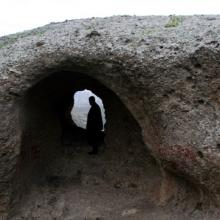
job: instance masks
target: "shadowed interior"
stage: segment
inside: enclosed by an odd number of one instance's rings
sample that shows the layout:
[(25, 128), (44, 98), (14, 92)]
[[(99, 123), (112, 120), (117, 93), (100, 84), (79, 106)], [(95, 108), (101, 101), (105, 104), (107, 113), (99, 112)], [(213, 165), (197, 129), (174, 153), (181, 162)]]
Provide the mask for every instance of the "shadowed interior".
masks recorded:
[[(139, 192), (137, 195), (146, 195), (153, 186), (155, 182), (148, 180), (153, 177), (159, 182), (160, 177), (159, 171), (142, 140), (140, 128), (136, 121), (120, 100), (114, 93), (97, 81), (86, 75), (80, 73), (70, 72), (57, 72), (42, 80), (33, 87), (28, 90), (21, 104), (20, 116), (22, 131), (22, 140), (20, 161), (17, 172), (17, 177), (14, 184), (14, 193), (17, 195), (12, 202), (12, 215), (23, 215), (17, 213), (25, 213), (24, 209), (27, 199), (25, 195), (29, 195), (40, 188), (62, 187), (67, 184), (73, 187), (83, 189), (84, 185), (94, 185), (94, 177), (96, 183), (108, 188), (105, 184), (110, 184), (114, 188), (122, 188)], [(105, 141), (100, 150), (100, 154), (95, 159), (87, 154), (90, 149), (86, 140), (86, 131), (74, 125), (70, 112), (73, 105), (73, 96), (74, 92), (85, 89), (89, 89), (99, 96), (103, 101), (106, 113), (107, 122), (105, 126), (106, 132)], [(76, 182), (81, 184), (75, 186)]]

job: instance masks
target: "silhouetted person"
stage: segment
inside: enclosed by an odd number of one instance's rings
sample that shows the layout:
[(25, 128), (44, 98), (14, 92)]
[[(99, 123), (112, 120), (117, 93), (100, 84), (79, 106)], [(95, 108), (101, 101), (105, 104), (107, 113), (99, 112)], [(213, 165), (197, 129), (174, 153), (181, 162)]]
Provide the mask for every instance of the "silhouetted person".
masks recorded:
[(86, 125), (87, 133), (88, 142), (92, 147), (92, 151), (88, 153), (91, 154), (97, 154), (98, 152), (98, 147), (101, 141), (100, 142), (101, 136), (101, 132), (103, 129), (103, 125), (101, 111), (99, 105), (95, 102), (95, 98), (94, 96), (90, 96), (89, 98), (89, 102), (91, 106), (91, 107), (88, 113), (87, 122), (87, 127)]

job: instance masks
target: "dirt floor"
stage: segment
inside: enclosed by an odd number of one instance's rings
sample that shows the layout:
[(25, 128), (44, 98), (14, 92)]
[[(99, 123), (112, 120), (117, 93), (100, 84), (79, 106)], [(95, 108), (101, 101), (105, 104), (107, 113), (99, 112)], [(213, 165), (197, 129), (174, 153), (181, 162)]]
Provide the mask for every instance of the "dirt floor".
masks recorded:
[(58, 148), (57, 157), (52, 160), (48, 165), (45, 175), (40, 178), (31, 185), (29, 191), (23, 197), (19, 204), (15, 206), (11, 212), (10, 220), (34, 219), (47, 220), (102, 220), (106, 219), (113, 220), (128, 219), (137, 220), (143, 220), (147, 219), (152, 220), (191, 219), (206, 219), (196, 212), (192, 213), (183, 210), (182, 214), (178, 213), (175, 209), (171, 210), (157, 205), (155, 199), (155, 188), (159, 188), (160, 180), (160, 172), (154, 161), (144, 147), (130, 148), (128, 147), (126, 152), (120, 155), (120, 150), (116, 153), (110, 149), (105, 145), (100, 149), (99, 155), (92, 156), (88, 155), (89, 147), (86, 143), (76, 142), (72, 145), (66, 147)]

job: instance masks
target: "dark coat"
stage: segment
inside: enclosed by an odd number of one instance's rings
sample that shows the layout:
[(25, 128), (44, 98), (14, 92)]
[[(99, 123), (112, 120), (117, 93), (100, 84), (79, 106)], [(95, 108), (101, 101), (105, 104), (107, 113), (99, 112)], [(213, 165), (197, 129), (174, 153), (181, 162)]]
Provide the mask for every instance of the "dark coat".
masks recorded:
[(94, 103), (91, 107), (88, 113), (87, 121), (87, 125), (86, 128), (88, 132), (95, 132), (103, 130), (103, 124), (101, 112), (99, 105), (96, 103)]

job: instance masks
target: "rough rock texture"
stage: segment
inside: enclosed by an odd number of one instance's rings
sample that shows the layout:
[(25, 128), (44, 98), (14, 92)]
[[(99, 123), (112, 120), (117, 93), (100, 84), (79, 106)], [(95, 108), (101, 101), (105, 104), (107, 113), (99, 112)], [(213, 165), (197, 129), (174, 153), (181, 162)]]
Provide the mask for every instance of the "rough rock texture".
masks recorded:
[(0, 211), (3, 215), (7, 212), (11, 194), (13, 178), (19, 163), (20, 148), (22, 140), (22, 119), (19, 115), (22, 104), (22, 98), (29, 89), (42, 79), (56, 72), (69, 71), (85, 74), (98, 81), (117, 95), (136, 120), (141, 128), (143, 139), (160, 166), (166, 180), (167, 176), (166, 170), (170, 171), (175, 175), (181, 176), (201, 189), (201, 195), (207, 195), (219, 205), (220, 181), (220, 94), (220, 16), (204, 16), (182, 17), (172, 24), (173, 17), (135, 17), (121, 16), (123, 17), (99, 18), (69, 21), (62, 23), (53, 23), (35, 30), (0, 38), (0, 153)]

